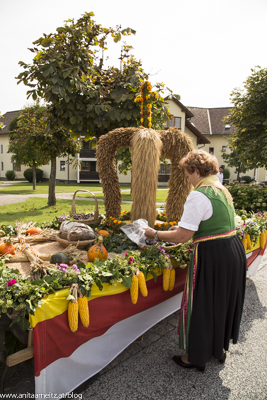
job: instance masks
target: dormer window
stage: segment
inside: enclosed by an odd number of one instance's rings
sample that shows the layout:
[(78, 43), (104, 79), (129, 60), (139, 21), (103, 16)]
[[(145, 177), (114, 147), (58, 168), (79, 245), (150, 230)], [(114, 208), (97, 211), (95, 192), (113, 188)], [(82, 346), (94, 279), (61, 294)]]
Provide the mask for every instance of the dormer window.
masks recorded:
[(181, 117), (175, 117), (172, 119), (170, 119), (166, 121), (166, 128), (174, 127), (178, 129), (181, 129)]
[(228, 124), (226, 125), (225, 126), (225, 130), (228, 130), (232, 127)]

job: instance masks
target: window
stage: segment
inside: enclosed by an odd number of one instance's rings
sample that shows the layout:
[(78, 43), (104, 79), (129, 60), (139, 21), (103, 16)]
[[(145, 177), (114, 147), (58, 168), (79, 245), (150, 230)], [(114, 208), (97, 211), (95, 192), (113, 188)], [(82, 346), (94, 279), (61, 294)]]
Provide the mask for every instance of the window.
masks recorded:
[(92, 150), (96, 149), (97, 145), (97, 142), (95, 138), (94, 138), (91, 140), (85, 141), (84, 139), (82, 142), (82, 149), (88, 150)]
[(81, 164), (81, 170), (84, 171), (96, 171), (96, 161), (82, 161)]
[(3, 145), (1, 143), (1, 153), (3, 153)]
[(168, 165), (163, 164), (160, 164), (160, 169), (159, 174), (168, 175), (172, 174), (171, 173), (171, 164), (166, 164)]
[(17, 166), (15, 165), (17, 164), (13, 163), (13, 171), (15, 171), (20, 172), (21, 170), (21, 165)]
[(222, 151), (225, 152), (226, 152), (226, 146), (222, 146)]
[(209, 147), (209, 153), (213, 155), (214, 153), (214, 148), (213, 147)]
[(66, 166), (66, 162), (64, 161), (60, 161), (60, 171), (65, 171)]
[(5, 163), (1, 162), (1, 169), (3, 172), (4, 168), (4, 164)]
[(174, 127), (178, 129), (181, 129), (181, 117), (175, 117), (172, 119), (167, 120), (166, 125), (166, 127)]

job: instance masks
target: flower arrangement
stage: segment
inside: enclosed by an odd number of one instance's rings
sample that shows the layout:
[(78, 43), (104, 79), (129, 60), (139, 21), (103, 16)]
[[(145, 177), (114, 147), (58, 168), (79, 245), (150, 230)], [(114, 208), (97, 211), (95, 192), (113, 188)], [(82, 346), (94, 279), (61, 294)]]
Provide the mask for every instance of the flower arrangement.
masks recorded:
[(140, 102), (140, 106), (141, 110), (140, 113), (141, 117), (140, 121), (142, 126), (147, 128), (151, 128), (152, 126), (152, 103), (156, 101), (159, 97), (158, 93), (156, 91), (152, 91), (152, 87), (150, 82), (146, 80), (147, 81), (144, 81), (141, 87), (141, 94), (136, 97), (135, 101), (136, 103)]
[(171, 222), (156, 223), (154, 227), (154, 229), (161, 231), (165, 231), (170, 229), (169, 228), (178, 224), (178, 221), (169, 221)]

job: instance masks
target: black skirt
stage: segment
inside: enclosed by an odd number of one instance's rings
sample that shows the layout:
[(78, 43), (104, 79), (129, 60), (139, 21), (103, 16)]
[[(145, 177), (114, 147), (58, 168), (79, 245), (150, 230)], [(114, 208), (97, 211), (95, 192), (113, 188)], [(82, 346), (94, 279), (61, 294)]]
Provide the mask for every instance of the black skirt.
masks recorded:
[(199, 366), (203, 365), (213, 356), (218, 359), (222, 359), (223, 348), (228, 351), (230, 338), (235, 343), (237, 342), (244, 301), (246, 281), (246, 256), (242, 242), (237, 235), (228, 239), (220, 239), (207, 241), (199, 243), (197, 269), (192, 311), (189, 334), (188, 347), (188, 361)]

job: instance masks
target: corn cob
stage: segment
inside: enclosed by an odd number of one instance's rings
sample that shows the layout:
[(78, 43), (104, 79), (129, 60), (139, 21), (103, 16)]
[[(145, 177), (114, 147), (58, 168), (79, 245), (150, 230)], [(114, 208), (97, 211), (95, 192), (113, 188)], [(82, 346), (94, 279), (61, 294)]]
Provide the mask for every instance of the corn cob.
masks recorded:
[(78, 309), (80, 318), (83, 325), (83, 326), (88, 327), (89, 325), (89, 311), (87, 298), (86, 296), (82, 296), (78, 298)]
[(136, 304), (138, 299), (138, 278), (133, 272), (132, 283), (130, 290), (131, 300), (133, 304)]
[(266, 240), (265, 233), (262, 232), (260, 235), (260, 246), (263, 250), (265, 245)]
[(173, 267), (170, 271), (170, 276), (169, 287), (169, 291), (172, 291), (174, 287), (175, 283), (175, 270)]
[(251, 250), (250, 249), (252, 248), (251, 243), (250, 234), (248, 234), (246, 235), (247, 243), (247, 249)]
[(163, 289), (164, 291), (168, 291), (169, 290), (170, 282), (170, 269), (168, 268), (164, 268), (163, 273)]
[(73, 291), (73, 293), (74, 299), (70, 300), (68, 304), (68, 321), (71, 332), (75, 333), (78, 329), (78, 310), (77, 291), (77, 285), (73, 284), (71, 288)]
[(242, 237), (242, 241), (245, 251), (247, 250), (247, 239), (243, 238)]
[(138, 281), (138, 285), (141, 293), (143, 297), (147, 297), (148, 293), (147, 287), (145, 279), (143, 272), (139, 271), (139, 268), (137, 271)]

